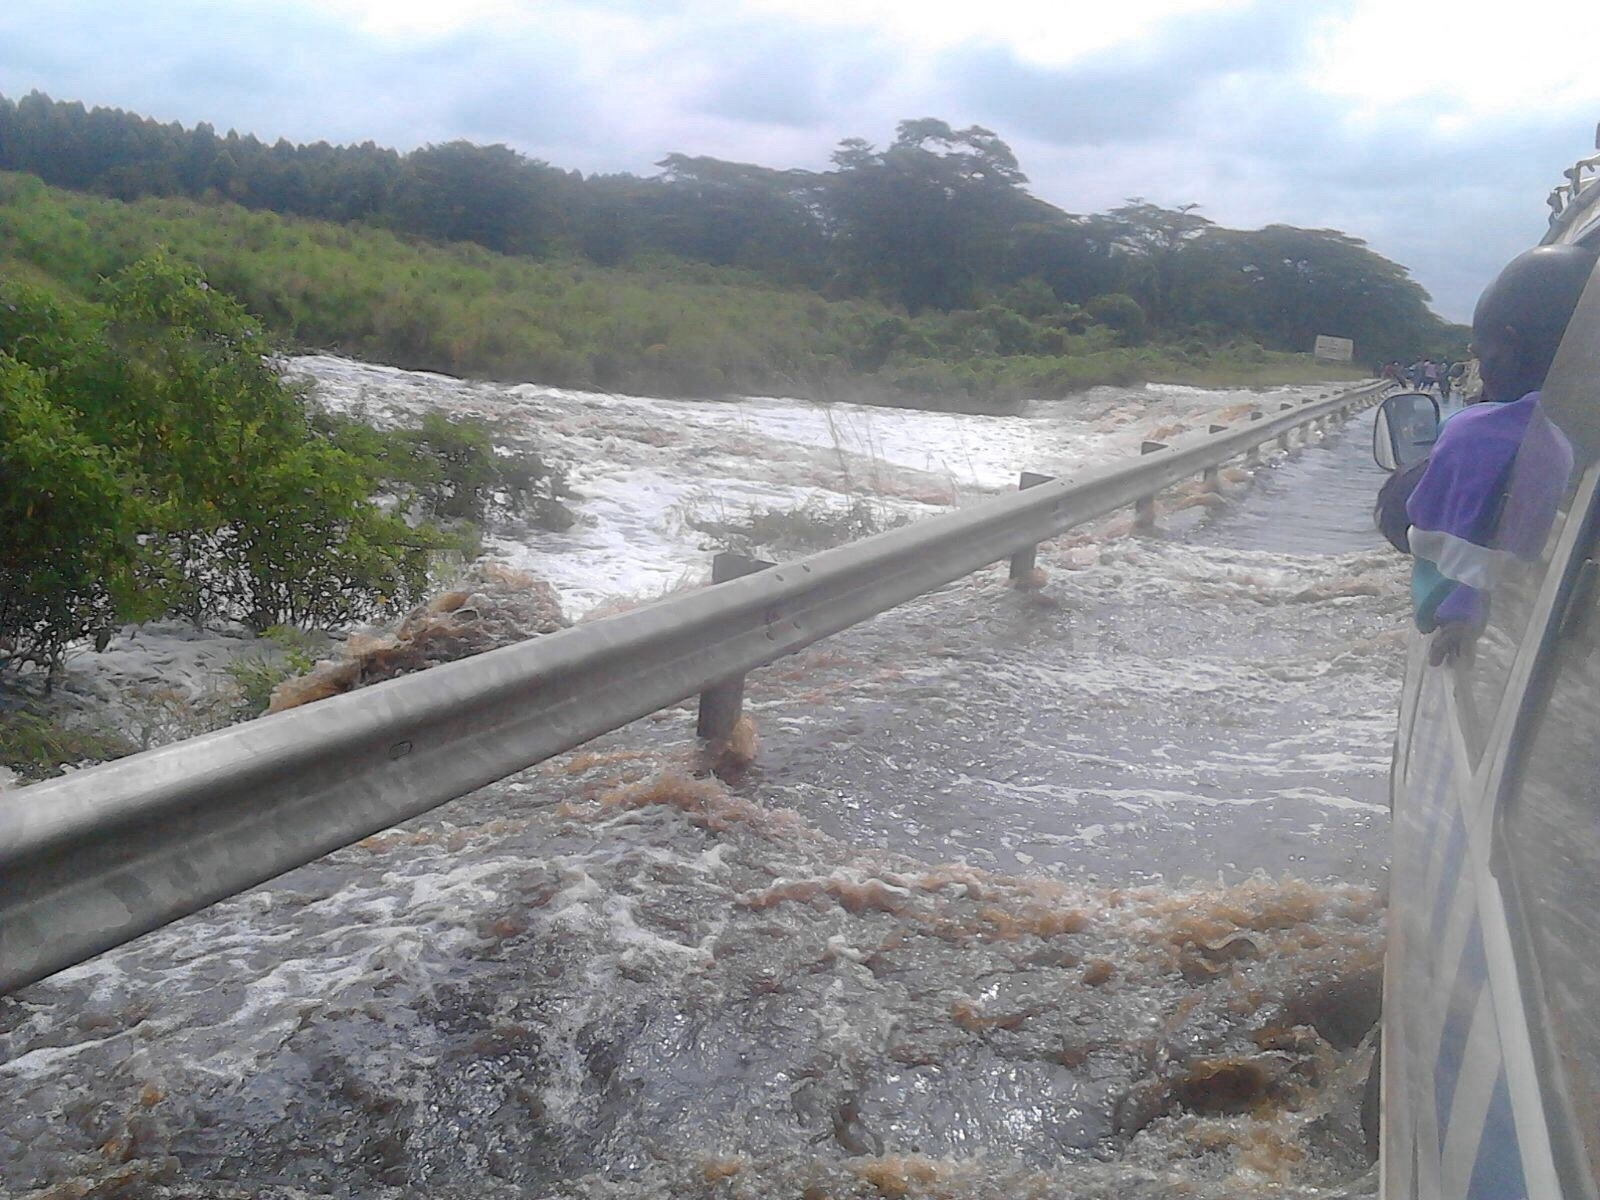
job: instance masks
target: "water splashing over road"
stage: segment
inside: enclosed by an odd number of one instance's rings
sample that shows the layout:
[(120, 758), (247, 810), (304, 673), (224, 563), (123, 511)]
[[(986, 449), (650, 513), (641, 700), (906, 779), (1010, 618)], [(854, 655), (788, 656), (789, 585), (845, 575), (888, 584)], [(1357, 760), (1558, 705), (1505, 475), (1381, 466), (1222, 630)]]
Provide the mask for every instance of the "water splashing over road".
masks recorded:
[[(1275, 468), (1215, 514), (1193, 509), (1161, 538), (1066, 537), (1040, 555), (1049, 586), (1023, 595), (986, 571), (754, 675), (749, 690), (762, 753), (731, 786), (701, 776), (687, 712), (661, 714), (0, 1001), (0, 1174), (10, 1195), (515, 1197), (1340, 1196), (1366, 1169), (1354, 1110), (1381, 953), (1384, 773), (1402, 605), (1396, 562), (1349, 512), (1367, 484), (1311, 491), (1309, 481), (1360, 477), (1360, 431), (1351, 431)], [(459, 385), (344, 363), (329, 378), (367, 378), (369, 405), (412, 391), (486, 406), (503, 394), (568, 427), (557, 448), (661, 426), (678, 438), (680, 459), (711, 465), (728, 437), (756, 446), (719, 464), (768, 496), (818, 487), (803, 474), (854, 452), (827, 445), (811, 458), (813, 407), (768, 400), (755, 410)], [(1118, 454), (1179, 406), (1192, 418), (1242, 398), (1172, 392), (1148, 418), (1132, 393), (1075, 418), (1019, 417), (1006, 450), (957, 481), (964, 495), (1006, 485), (1014, 468), (1058, 465), (1030, 454)], [(672, 475), (667, 449), (642, 439), (592, 468), (576, 547), (626, 537), (636, 556), (614, 579), (630, 587), (704, 553), (655, 505), (619, 516), (629, 480)], [(567, 595), (599, 599), (607, 568), (568, 549)], [(979, 448), (998, 445), (997, 419), (937, 415)], [(877, 452), (886, 479), (935, 477), (908, 449)], [(869, 413), (877, 446), (899, 415)], [(557, 541), (538, 541), (529, 560), (555, 564)]]

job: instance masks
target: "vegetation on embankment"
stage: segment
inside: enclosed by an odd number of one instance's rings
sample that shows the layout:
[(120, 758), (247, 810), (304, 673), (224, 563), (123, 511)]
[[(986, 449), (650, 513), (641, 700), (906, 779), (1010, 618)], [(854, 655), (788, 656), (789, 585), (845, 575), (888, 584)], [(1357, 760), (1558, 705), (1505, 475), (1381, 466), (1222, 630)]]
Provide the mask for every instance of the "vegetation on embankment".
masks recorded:
[(673, 394), (787, 393), (935, 406), (983, 407), (1105, 383), (1165, 380), (1248, 384), (1302, 379), (1313, 371), (1304, 353), (1319, 333), (1353, 338), (1362, 364), (1426, 353), (1459, 358), (1463, 332), (1440, 321), (1407, 271), (1340, 231), (1278, 225), (1239, 231), (1213, 224), (1190, 203), (1170, 209), (1135, 198), (1103, 214), (1071, 215), (1031, 194), (1014, 151), (992, 131), (928, 118), (900, 122), (886, 147), (847, 137), (825, 171), (781, 169), (674, 152), (661, 159), (658, 175), (580, 175), (500, 147), (455, 141), (402, 153), (373, 145), (302, 145), (174, 124), (30, 94), (17, 102), (0, 96), (0, 166), (103, 201), (81, 202), (7, 185), (0, 250), (82, 285), (161, 243), (197, 262), (287, 341), (412, 367), (582, 387)]
[(1211, 346), (1196, 336), (1174, 345), (1130, 344), (1127, 332), (1057, 308), (1029, 288), (1007, 298), (1027, 311), (1000, 305), (907, 317), (869, 299), (826, 300), (801, 288), (780, 286), (743, 271), (666, 259), (625, 269), (501, 255), (471, 244), (436, 245), (361, 225), (347, 226), (188, 200), (118, 201), (52, 189), (25, 175), (0, 175), (0, 272), (50, 286), (73, 298), (91, 294), (97, 282), (159, 246), (202, 267), (211, 284), (235, 297), (286, 345), (457, 375), (668, 395), (781, 394), (946, 407), (1000, 407), (1027, 396), (1061, 394), (1100, 384), (1163, 380), (1221, 385), (1296, 382), (1338, 374), (1306, 356), (1269, 352), (1246, 338)]
[(562, 480), (532, 453), (499, 454), (484, 427), (431, 417), (415, 428), (382, 432), (313, 408), (282, 379), (267, 355), (269, 344), (256, 322), (191, 266), (159, 253), (137, 259), (95, 287), (93, 301), (57, 295), (14, 279), (0, 278), (0, 671), (31, 664), (52, 673), (67, 645), (87, 639), (102, 645), (124, 623), (178, 615), (200, 624), (237, 620), (253, 628), (333, 626), (404, 608), (425, 593), (436, 557), (474, 551), (477, 525), (497, 506), (548, 519)]
[[(839, 142), (828, 170), (784, 169), (681, 153), (667, 153), (654, 176), (582, 174), (528, 158), (504, 145), (481, 146), (460, 140), (402, 152), (374, 145), (268, 144), (252, 134), (160, 123), (130, 112), (59, 102), (34, 91), (16, 102), (0, 96), (0, 169), (27, 172), (57, 186), (124, 200), (176, 196), (392, 231), (440, 243), (469, 243), (519, 258), (635, 268), (668, 258), (736, 269), (769, 283), (806, 288), (829, 299), (872, 299), (908, 315), (998, 310), (1073, 333), (1084, 323), (1107, 326), (1127, 344), (1246, 340), (1277, 351), (1304, 352), (1319, 333), (1352, 338), (1363, 362), (1449, 351), (1457, 333), (1427, 308), (1427, 295), (1405, 271), (1345, 232), (1278, 225), (1239, 231), (1216, 225), (1193, 203), (1166, 208), (1135, 197), (1103, 214), (1072, 215), (1033, 195), (1013, 149), (992, 130), (926, 118), (898, 122), (892, 142), (880, 148), (857, 136)], [(996, 342), (978, 353), (1036, 353), (1007, 344), (1009, 319), (995, 312), (988, 324)], [(918, 356), (919, 347), (879, 338), (869, 349)], [(851, 368), (876, 373), (882, 358)], [(935, 359), (959, 359), (939, 346)]]

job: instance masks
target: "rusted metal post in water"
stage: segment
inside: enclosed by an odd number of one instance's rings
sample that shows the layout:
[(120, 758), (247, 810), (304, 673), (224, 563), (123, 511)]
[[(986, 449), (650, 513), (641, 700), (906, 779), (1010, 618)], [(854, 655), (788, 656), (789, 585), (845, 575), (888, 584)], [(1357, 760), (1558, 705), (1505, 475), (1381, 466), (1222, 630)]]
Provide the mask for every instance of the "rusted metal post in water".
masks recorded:
[[(1010, 559), (1009, 578), (1012, 583), (1020, 585), (1029, 579), (1036, 567), (1037, 551), (1037, 543), (1014, 553)], [(1034, 472), (1025, 471), (1020, 474), (1019, 490), (1025, 490), (1051, 481), (1054, 477)]]
[[(705, 741), (728, 737), (742, 715), (745, 675), (739, 675), (716, 683), (700, 693), (697, 724), (697, 736)], [(720, 584), (774, 567), (774, 563), (723, 551), (714, 557), (712, 565), (712, 585)]]

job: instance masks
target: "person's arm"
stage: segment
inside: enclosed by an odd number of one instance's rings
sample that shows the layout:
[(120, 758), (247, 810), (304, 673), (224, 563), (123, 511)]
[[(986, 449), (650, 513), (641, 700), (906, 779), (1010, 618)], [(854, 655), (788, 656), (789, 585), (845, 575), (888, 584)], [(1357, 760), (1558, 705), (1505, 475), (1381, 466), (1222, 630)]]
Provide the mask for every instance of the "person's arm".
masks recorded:
[(1433, 666), (1453, 662), (1469, 649), (1487, 625), (1488, 609), (1488, 596), (1483, 590), (1464, 584), (1457, 584), (1439, 604), (1433, 613), (1435, 629), (1429, 649), (1429, 661)]

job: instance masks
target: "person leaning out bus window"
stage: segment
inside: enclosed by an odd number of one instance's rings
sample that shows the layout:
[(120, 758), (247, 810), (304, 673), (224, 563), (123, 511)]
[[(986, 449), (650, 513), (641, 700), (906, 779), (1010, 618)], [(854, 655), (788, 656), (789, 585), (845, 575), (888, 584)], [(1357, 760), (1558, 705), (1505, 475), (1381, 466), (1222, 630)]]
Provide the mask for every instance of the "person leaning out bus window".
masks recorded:
[[(1595, 254), (1577, 246), (1542, 246), (1521, 254), (1508, 265), (1481, 296), (1473, 316), (1473, 341), (1482, 383), (1481, 401), (1447, 420), (1424, 467), (1415, 476), (1408, 495), (1380, 496), (1380, 509), (1403, 501), (1413, 565), (1412, 594), (1415, 623), (1421, 631), (1434, 633), (1429, 659), (1434, 665), (1454, 660), (1482, 631), (1488, 619), (1489, 591), (1498, 562), (1508, 553), (1525, 560), (1538, 557), (1572, 467), (1571, 449), (1560, 432), (1541, 418), (1529, 433), (1546, 375), (1595, 262)], [(1525, 458), (1540, 459), (1517, 472), (1517, 489), (1512, 489), (1512, 471), (1527, 439)]]

